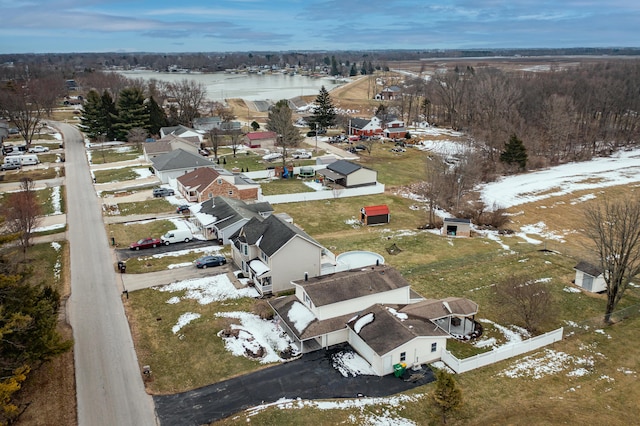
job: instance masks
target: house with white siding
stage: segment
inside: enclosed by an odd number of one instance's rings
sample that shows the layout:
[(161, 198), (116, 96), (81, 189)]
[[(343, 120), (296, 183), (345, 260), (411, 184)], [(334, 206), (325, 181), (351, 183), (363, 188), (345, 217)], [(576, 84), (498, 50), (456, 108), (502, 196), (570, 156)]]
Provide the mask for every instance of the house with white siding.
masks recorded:
[(269, 300), (280, 325), (304, 353), (348, 342), (363, 358), (367, 360), (380, 376), (391, 373), (395, 364), (404, 363), (409, 367), (439, 360), (448, 338), (472, 333), (474, 329), (474, 318), (478, 307), (474, 302), (459, 298), (450, 298), (442, 300), (426, 300), (412, 290), (410, 285), (396, 269), (385, 265), (374, 265), (367, 267), (316, 277), (307, 277), (292, 283), (295, 287), (295, 295), (281, 297)]

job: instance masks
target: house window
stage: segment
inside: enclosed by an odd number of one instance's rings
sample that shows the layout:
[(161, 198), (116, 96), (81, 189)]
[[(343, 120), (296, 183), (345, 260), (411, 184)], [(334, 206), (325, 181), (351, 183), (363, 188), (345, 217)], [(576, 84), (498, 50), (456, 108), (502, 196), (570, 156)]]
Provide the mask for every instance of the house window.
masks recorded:
[(242, 244), (243, 251), (244, 255), (248, 255), (248, 245), (246, 244)]
[(261, 254), (262, 260), (266, 263), (268, 263), (268, 257), (263, 251)]
[(222, 179), (218, 179), (217, 181), (218, 185), (221, 185), (222, 183)]
[(402, 362), (406, 361), (406, 352), (402, 352), (400, 355), (400, 361)]
[(431, 352), (436, 352), (437, 348), (437, 343), (435, 342), (431, 344)]
[(233, 190), (229, 190), (228, 193), (228, 195), (231, 195), (229, 196), (233, 195)]
[(208, 193), (208, 197), (209, 199), (213, 198), (213, 193), (211, 192)]

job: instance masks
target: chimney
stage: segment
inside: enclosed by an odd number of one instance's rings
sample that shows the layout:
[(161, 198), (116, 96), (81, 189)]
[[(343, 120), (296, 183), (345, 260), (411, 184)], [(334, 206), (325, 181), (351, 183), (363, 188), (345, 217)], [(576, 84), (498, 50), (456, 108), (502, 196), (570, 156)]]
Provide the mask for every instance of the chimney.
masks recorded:
[(308, 281), (308, 274), (306, 271), (304, 274), (304, 281)]

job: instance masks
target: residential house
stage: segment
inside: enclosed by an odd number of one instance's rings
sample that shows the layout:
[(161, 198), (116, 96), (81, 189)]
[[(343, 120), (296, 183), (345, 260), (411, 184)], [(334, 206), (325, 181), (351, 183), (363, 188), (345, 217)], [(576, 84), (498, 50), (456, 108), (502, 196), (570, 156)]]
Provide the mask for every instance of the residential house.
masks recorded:
[(199, 144), (203, 143), (203, 133), (194, 129), (182, 125), (177, 126), (163, 127), (160, 129), (160, 133), (161, 139), (170, 134), (181, 137), (186, 139), (191, 138), (197, 138)]
[(442, 234), (449, 236), (454, 236), (471, 237), (471, 223), (470, 219), (460, 218), (444, 218), (443, 221)]
[(224, 196), (230, 198), (245, 200), (256, 200), (260, 192), (260, 185), (243, 174), (239, 173), (233, 173), (214, 165), (214, 168), (199, 168), (180, 176), (176, 179), (177, 189), (189, 202), (202, 202), (217, 196)]
[(384, 131), (384, 137), (391, 139), (405, 139), (407, 132), (404, 122), (399, 120), (393, 120), (386, 124)]
[(218, 196), (191, 207), (190, 208), (192, 215), (191, 220), (201, 232), (207, 240), (216, 240), (222, 245), (230, 244), (230, 237), (234, 234), (248, 222), (253, 218), (265, 218), (272, 214), (273, 210), (272, 206), (268, 202), (254, 203), (248, 203), (242, 200)]
[(363, 186), (374, 185), (377, 183), (377, 171), (366, 168), (358, 164), (345, 160), (339, 160), (327, 165), (326, 169), (317, 170), (316, 173), (322, 176), (325, 181), (329, 181), (346, 188), (350, 188)]
[(162, 183), (171, 183), (180, 176), (190, 172), (199, 168), (212, 168), (216, 165), (206, 158), (199, 155), (188, 152), (182, 149), (178, 149), (155, 157), (151, 159), (153, 170)]
[(270, 148), (275, 147), (277, 136), (276, 132), (250, 132), (243, 136), (243, 144), (250, 148)]
[(263, 295), (275, 294), (294, 288), (292, 282), (305, 276), (315, 277), (321, 275), (324, 248), (316, 241), (301, 229), (276, 215), (271, 215), (265, 219), (257, 217), (253, 218), (231, 237), (233, 261), (254, 284), (256, 289)]
[(195, 154), (199, 154), (200, 144), (197, 138), (189, 137), (191, 138), (184, 138), (170, 134), (156, 141), (144, 143), (143, 147), (144, 155), (146, 160), (149, 161), (158, 156), (179, 149)]
[(470, 321), (473, 325), (473, 317), (477, 312), (477, 305), (465, 299), (452, 298), (447, 301), (436, 301), (435, 305), (455, 306), (445, 314), (434, 308), (432, 301), (427, 301), (411, 290), (410, 285), (396, 269), (385, 265), (375, 265), (318, 277), (309, 277), (293, 282), (295, 286), (295, 295), (277, 298), (269, 301), (276, 314), (280, 325), (290, 336), (303, 353), (347, 342), (368, 362), (380, 376), (393, 372), (393, 365), (404, 361), (409, 367), (439, 360), (447, 339), (453, 336), (445, 328), (455, 318)]
[(220, 130), (224, 132), (229, 131), (241, 131), (242, 127), (240, 122), (236, 121), (223, 121), (221, 117), (199, 117), (193, 119), (193, 126), (195, 130), (203, 132), (208, 132), (214, 129)]
[(378, 100), (393, 100), (399, 98), (402, 94), (401, 88), (400, 87), (396, 85), (392, 85), (382, 90), (380, 93), (376, 94), (375, 99)]
[(359, 118), (354, 118), (349, 121), (348, 132), (349, 135), (364, 136), (374, 136), (383, 134), (382, 121), (377, 117), (375, 116), (368, 120)]
[(606, 283), (604, 277), (604, 271), (599, 267), (585, 261), (580, 261), (574, 268), (576, 272), (575, 280), (575, 284), (587, 291), (592, 292), (602, 292), (606, 291)]

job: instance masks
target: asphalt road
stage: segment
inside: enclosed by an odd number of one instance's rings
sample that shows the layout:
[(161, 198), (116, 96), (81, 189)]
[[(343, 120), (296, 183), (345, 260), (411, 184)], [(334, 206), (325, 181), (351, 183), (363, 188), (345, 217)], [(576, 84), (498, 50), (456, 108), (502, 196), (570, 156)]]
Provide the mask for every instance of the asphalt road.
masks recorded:
[(82, 135), (74, 126), (57, 122), (56, 127), (63, 133), (66, 150), (66, 181), (68, 234), (71, 260), (71, 285), (72, 291), (68, 306), (70, 322), (73, 328), (78, 414), (79, 426), (114, 425), (153, 425), (157, 424), (152, 398), (145, 391), (140, 370), (117, 284), (110, 251), (99, 202), (92, 184)]
[(190, 425), (201, 425), (222, 419), (242, 410), (262, 404), (274, 402), (281, 398), (324, 399), (390, 396), (434, 381), (433, 372), (426, 367), (409, 380), (414, 373), (409, 371), (401, 378), (397, 378), (392, 375), (382, 377), (370, 376), (343, 377), (331, 364), (331, 354), (348, 347), (347, 345), (326, 350), (321, 350), (310, 353), (297, 360), (258, 371), (198, 389), (179, 394), (158, 396), (154, 396), (161, 425), (169, 426)]

